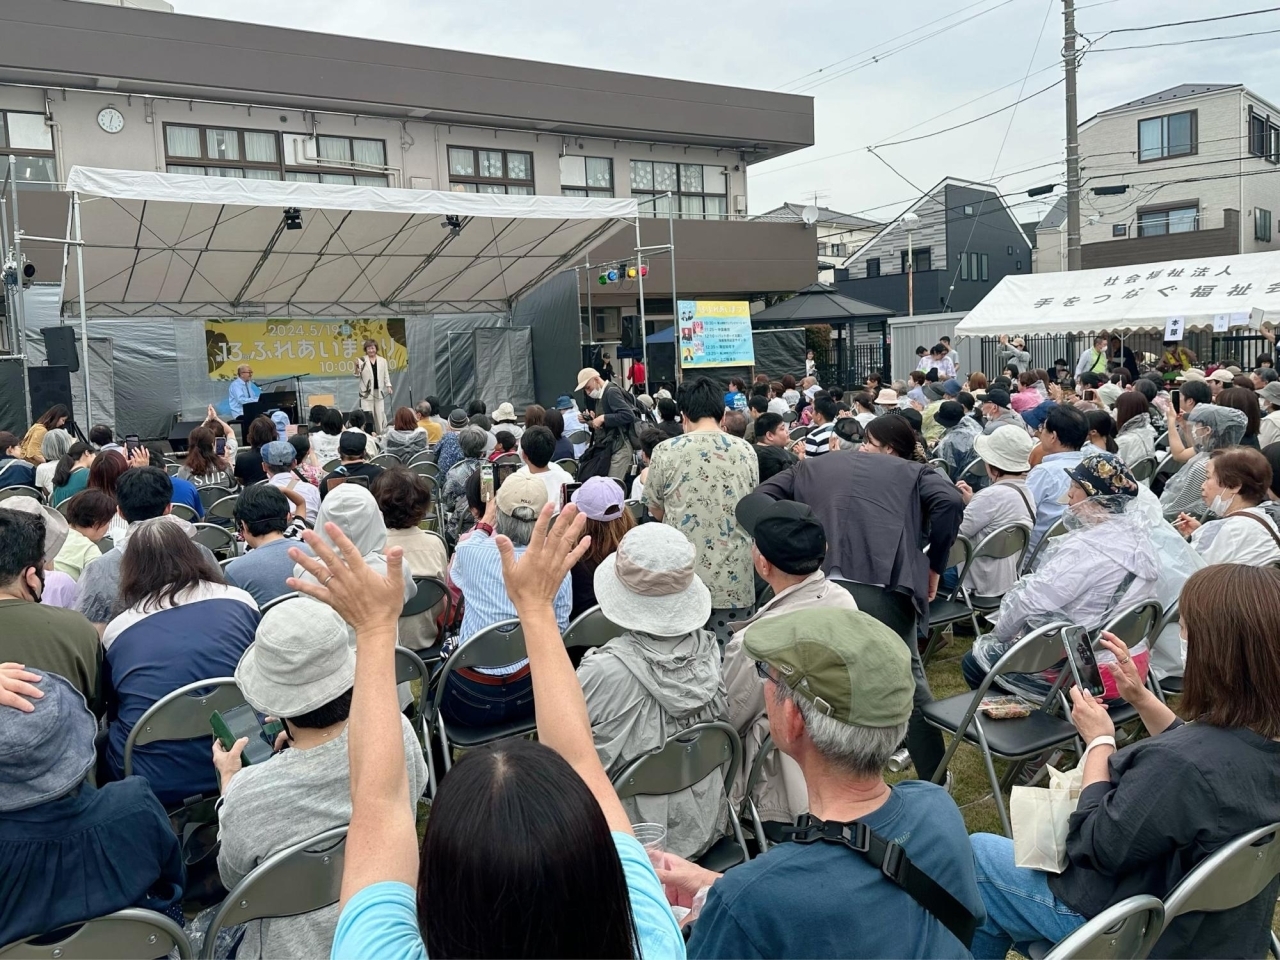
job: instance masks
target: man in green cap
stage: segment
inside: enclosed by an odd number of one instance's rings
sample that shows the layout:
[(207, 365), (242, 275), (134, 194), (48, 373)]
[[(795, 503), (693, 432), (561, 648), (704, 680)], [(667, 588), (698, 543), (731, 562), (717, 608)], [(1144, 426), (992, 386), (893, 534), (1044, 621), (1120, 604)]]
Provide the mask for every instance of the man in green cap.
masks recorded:
[[(804, 775), (810, 812), (796, 837), (722, 876), (666, 853), (658, 874), (674, 903), (688, 907), (701, 888), (710, 887), (687, 948), (689, 958), (894, 956), (899, 957), (969, 957), (968, 940), (984, 915), (967, 834), (960, 812), (943, 788), (915, 779), (889, 787), (882, 776), (886, 762), (904, 738), (912, 710), (914, 686), (909, 650), (891, 630), (863, 612), (818, 608), (756, 621), (743, 637), (743, 649), (755, 662), (765, 685), (765, 703), (774, 744), (799, 765)], [(905, 887), (889, 877), (909, 878)]]

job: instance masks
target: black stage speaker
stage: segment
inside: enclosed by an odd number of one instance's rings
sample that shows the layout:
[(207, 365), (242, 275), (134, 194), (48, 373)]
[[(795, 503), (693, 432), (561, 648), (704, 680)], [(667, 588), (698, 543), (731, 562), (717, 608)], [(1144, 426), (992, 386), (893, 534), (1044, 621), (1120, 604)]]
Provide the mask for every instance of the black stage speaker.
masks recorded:
[(28, 382), (33, 416), (38, 419), (55, 405), (62, 404), (70, 411), (74, 411), (71, 387), (70, 373), (67, 366), (32, 366), (28, 368)]
[(190, 432), (203, 424), (204, 420), (179, 421), (173, 427), (168, 438), (172, 451), (176, 453), (185, 453), (188, 448), (188, 440)]
[(23, 390), (22, 360), (18, 358), (0, 358), (0, 430), (10, 431), (21, 438), (29, 427), (28, 412)]
[(67, 366), (69, 374), (79, 372), (79, 360), (76, 348), (75, 329), (70, 326), (41, 327), (46, 349), (46, 362), (51, 366)]

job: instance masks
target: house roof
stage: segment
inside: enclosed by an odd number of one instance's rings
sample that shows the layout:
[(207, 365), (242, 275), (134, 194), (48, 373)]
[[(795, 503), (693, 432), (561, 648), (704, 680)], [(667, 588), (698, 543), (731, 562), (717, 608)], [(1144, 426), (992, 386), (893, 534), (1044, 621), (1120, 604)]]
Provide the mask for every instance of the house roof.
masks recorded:
[(1241, 88), (1242, 84), (1185, 83), (1177, 85), (1156, 93), (1133, 100), (1099, 112), (1098, 116), (1104, 115), (1135, 107), (1148, 106), (1165, 103), (1207, 93), (1219, 92), (1225, 90)]
[[(818, 223), (868, 229), (878, 228), (884, 225), (880, 222), (818, 206)], [(752, 220), (785, 222), (801, 222), (803, 211), (808, 204), (786, 202), (780, 206), (752, 218)]]
[[(1007, 202), (994, 186), (954, 177), (947, 177), (942, 180), (884, 226), (880, 231), (846, 259), (842, 266), (846, 268), (874, 246), (894, 228), (906, 213), (913, 212), (924, 203), (937, 199), (936, 195), (948, 186), (955, 186), (986, 191), (999, 201), (1005, 213), (1029, 247), (1031, 243)], [(945, 198), (942, 202), (945, 209)]]
[(1058, 198), (1052, 207), (1048, 210), (1040, 221), (1036, 229), (1056, 229), (1065, 221), (1067, 210), (1067, 198), (1063, 196)]
[(818, 282), (805, 287), (791, 297), (755, 314), (751, 318), (753, 325), (770, 321), (815, 322), (839, 322), (862, 318), (886, 318), (893, 314), (892, 310), (842, 295), (834, 286)]

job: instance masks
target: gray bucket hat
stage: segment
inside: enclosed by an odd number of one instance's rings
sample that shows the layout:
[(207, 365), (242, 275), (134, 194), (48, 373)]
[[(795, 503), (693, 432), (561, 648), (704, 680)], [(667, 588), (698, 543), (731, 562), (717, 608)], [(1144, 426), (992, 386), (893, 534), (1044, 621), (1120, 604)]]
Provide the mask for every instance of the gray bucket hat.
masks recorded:
[(280, 604), (264, 614), (257, 628), (254, 642), (244, 652), (233, 675), (247, 702), (260, 713), (281, 718), (297, 717), (329, 703), (354, 685), (356, 656), (350, 628), (330, 606), (308, 598), (299, 597)]
[(6, 707), (0, 709), (0, 814), (28, 809), (63, 795), (83, 780), (95, 764), (94, 738), (97, 724), (81, 693), (66, 680), (55, 674), (37, 671), (43, 678), (37, 685), (44, 697), (31, 701), (35, 709), (29, 713)]

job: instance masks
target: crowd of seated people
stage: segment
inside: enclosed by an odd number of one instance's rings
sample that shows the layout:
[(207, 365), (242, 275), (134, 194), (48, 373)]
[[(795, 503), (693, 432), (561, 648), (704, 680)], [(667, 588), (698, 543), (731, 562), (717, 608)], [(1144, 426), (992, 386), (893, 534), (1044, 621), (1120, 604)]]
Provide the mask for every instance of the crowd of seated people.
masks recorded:
[[(1208, 854), (1245, 832), (1280, 820), (1280, 662), (1271, 643), (1280, 565), (1279, 446), (1259, 445), (1271, 381), (1235, 388), (1224, 377), (1115, 370), (966, 378), (948, 349), (928, 355), (912, 399), (877, 382), (842, 396), (810, 374), (729, 391), (707, 378), (621, 402), (588, 367), (585, 385), (550, 408), (477, 402), (452, 409), (431, 397), (375, 438), (363, 418), (316, 410), (317, 430), (285, 440), (270, 417), (245, 424), (245, 443), (211, 412), (182, 459), (150, 446), (124, 448), (96, 426), (88, 444), (74, 440), (52, 416), (38, 436), (1, 435), (0, 485), (34, 487), (0, 502), (0, 945), (135, 904), (191, 925), (180, 837), (165, 814), (196, 798), (219, 796), (217, 872), (228, 890), (274, 854), (334, 827), (349, 826), (339, 902), (287, 917), (247, 923), (235, 955), (1002, 956), (1037, 940), (1058, 941), (1106, 908), (1139, 892), (1163, 898)], [(972, 835), (940, 769), (944, 740), (922, 715), (932, 695), (918, 646), (854, 601), (853, 582), (901, 597), (922, 624), (931, 602), (959, 587), (960, 569), (948, 566), (958, 536), (975, 544), (1011, 525), (1030, 531), (1027, 551), (977, 560), (966, 572), (969, 595), (994, 598), (976, 639), (948, 656), (978, 687), (1002, 654), (1039, 625), (1064, 618), (1095, 635), (1120, 612), (1142, 601), (1181, 606), (1181, 620), (1131, 646), (1106, 633), (1095, 643), (1104, 691), (1098, 698), (1065, 682), (1082, 754), (1068, 744), (1059, 763), (1080, 765), (1085, 781), (1067, 834), (1067, 869), (1051, 876), (1016, 866), (1010, 839)], [(438, 781), (420, 844), (418, 800), (429, 792), (417, 693), (397, 681), (395, 646), (450, 658), (474, 635), (518, 621), (522, 643), (507, 663), (456, 666), (433, 703), (445, 724), (475, 728), (530, 721), (536, 742), (517, 738), (462, 752), (446, 776), (433, 738)], [(182, 686), (229, 676), (259, 715), (284, 727), (267, 762), (245, 765), (240, 742), (160, 741), (133, 748), (125, 778), (125, 740), (146, 710)], [(719, 722), (737, 731), (741, 760), (731, 783), (720, 769), (670, 793), (619, 798), (611, 780), (696, 727)], [(1175, 920), (1157, 955), (1262, 955), (1278, 880), (1245, 905)], [(896, 842), (913, 869), (949, 894), (944, 915), (832, 840), (856, 821), (874, 842)], [(173, 506), (200, 504), (197, 487), (236, 487), (233, 558), (222, 568)], [(719, 873), (696, 862), (733, 833), (748, 800), (765, 834), (745, 819), (750, 858)], [(1035, 704), (1057, 684), (1065, 665), (995, 683)], [(595, 609), (604, 627), (577, 663), (561, 639), (572, 620)], [(447, 604), (401, 619), (424, 577), (444, 581)], [(1106, 708), (1129, 701), (1149, 735), (1124, 745)], [(1182, 698), (1165, 705), (1147, 678), (1182, 676)], [(663, 830), (662, 850), (646, 849), (631, 834), (640, 823)], [(368, 461), (384, 450), (403, 464), (384, 468)], [(575, 478), (597, 450), (601, 472)], [(915, 768), (892, 785), (884, 778), (906, 762)], [(1169, 457), (1158, 476), (1135, 465)], [(609, 404), (628, 402), (632, 427)]]

